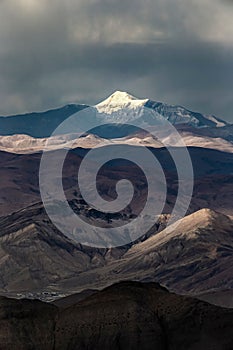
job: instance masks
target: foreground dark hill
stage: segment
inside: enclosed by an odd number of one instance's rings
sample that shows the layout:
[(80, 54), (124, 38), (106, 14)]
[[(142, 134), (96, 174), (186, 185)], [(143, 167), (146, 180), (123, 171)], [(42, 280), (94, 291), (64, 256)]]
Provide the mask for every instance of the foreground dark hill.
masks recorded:
[(0, 298), (0, 350), (27, 350), (31, 349), (38, 350), (110, 350), (165, 350), (169, 349), (190, 350), (231, 350), (233, 341), (232, 329), (233, 325), (233, 311), (213, 306), (195, 299), (179, 296), (171, 293), (157, 284), (143, 284), (132, 282), (125, 282), (114, 285), (92, 295), (83, 300), (75, 302), (67, 308), (58, 309), (54, 306), (36, 301), (18, 301)]
[(8, 299), (0, 296), (0, 350), (31, 350), (29, 349), (41, 350), (54, 349), (54, 322), (57, 311), (55, 307), (51, 305), (43, 303), (39, 301), (21, 300)]
[(55, 347), (59, 349), (65, 349), (67, 345), (69, 349), (143, 349), (194, 349), (209, 349), (213, 350), (230, 349), (232, 344), (230, 332), (233, 322), (233, 312), (215, 307), (196, 300), (171, 294), (156, 284), (144, 284), (129, 282), (125, 282), (110, 287), (62, 311), (56, 326), (57, 333)]

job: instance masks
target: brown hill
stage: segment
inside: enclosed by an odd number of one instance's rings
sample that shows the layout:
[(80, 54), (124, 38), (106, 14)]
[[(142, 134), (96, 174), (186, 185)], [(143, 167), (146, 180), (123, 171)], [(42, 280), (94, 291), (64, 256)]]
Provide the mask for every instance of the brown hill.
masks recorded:
[[(204, 207), (208, 207), (230, 215), (232, 213), (233, 179), (233, 154), (209, 149), (190, 147), (189, 150), (192, 160), (195, 174), (193, 199), (190, 208), (191, 213)], [(1, 178), (0, 189), (0, 216), (4, 216), (13, 212), (17, 211), (41, 200), (40, 195), (38, 175), (41, 155), (40, 153), (28, 154), (13, 154), (4, 152), (0, 152), (0, 174)], [(147, 191), (145, 179), (142, 172), (135, 166), (117, 160), (104, 166), (101, 173), (98, 177), (98, 189), (103, 196), (110, 199), (115, 198), (115, 186), (117, 181), (123, 178), (129, 179), (134, 185), (136, 194), (135, 199), (131, 205), (131, 209), (137, 213), (142, 207), (138, 208), (138, 203), (142, 203), (145, 199)], [(64, 165), (64, 185), (67, 196), (70, 201), (79, 198), (78, 187), (76, 177), (79, 165), (88, 150), (79, 148), (71, 151), (68, 155)], [(151, 149), (155, 156), (161, 163), (167, 178), (168, 190), (167, 202), (163, 213), (168, 213), (175, 202), (177, 193), (177, 181), (176, 168), (167, 150), (163, 149)], [(51, 152), (52, 159), (59, 158), (61, 150)], [(137, 152), (137, 146), (134, 151)]]
[(124, 282), (112, 286), (85, 299), (76, 303), (65, 309), (59, 309), (54, 306), (36, 301), (18, 301), (2, 298), (0, 300), (0, 350), (27, 350), (31, 349), (38, 350), (101, 350), (150, 350), (154, 349), (165, 350), (169, 349), (190, 350), (232, 350), (233, 337), (232, 333), (233, 321), (233, 311), (217, 307), (195, 299), (180, 296), (170, 293), (165, 289), (154, 283), (143, 284), (134, 282)]
[(114, 275), (114, 268), (119, 275), (131, 279), (133, 276), (138, 280), (158, 281), (170, 289), (184, 294), (189, 293), (197, 294), (205, 291), (227, 289), (232, 289), (233, 285), (233, 274), (232, 270), (233, 258), (233, 221), (228, 217), (222, 214), (207, 209), (203, 209), (180, 220), (177, 226), (175, 226), (168, 231), (166, 229), (129, 249), (124, 256), (121, 262), (118, 262), (117, 267), (113, 267), (110, 274)]
[[(201, 210), (182, 219), (171, 231), (161, 230), (163, 223), (158, 227), (159, 233), (155, 231), (142, 242), (139, 241), (132, 246), (110, 249), (99, 249), (85, 247), (70, 240), (57, 231), (47, 218), (42, 207), (38, 204), (31, 207), (30, 211), (21, 211), (6, 218), (0, 223), (0, 264), (1, 274), (0, 283), (1, 293), (6, 295), (15, 296), (20, 293), (27, 297), (31, 293), (54, 292), (65, 295), (88, 289), (99, 289), (121, 280), (156, 281), (181, 294), (193, 294), (197, 295), (214, 291), (231, 290), (233, 286), (233, 275), (231, 266), (233, 262), (233, 243), (232, 239), (233, 223), (230, 218), (222, 214), (206, 209)], [(35, 297), (41, 297), (37, 293)]]

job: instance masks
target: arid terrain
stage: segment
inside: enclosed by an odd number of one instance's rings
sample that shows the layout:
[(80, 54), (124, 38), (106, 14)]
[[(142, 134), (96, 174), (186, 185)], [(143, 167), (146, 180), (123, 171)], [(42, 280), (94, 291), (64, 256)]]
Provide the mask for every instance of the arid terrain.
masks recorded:
[[(91, 118), (107, 118), (108, 116), (130, 120), (137, 115), (139, 123), (148, 123), (151, 129), (156, 128), (158, 111), (176, 126), (186, 144), (193, 165), (194, 183), (192, 198), (186, 216), (167, 227), (177, 196), (179, 184), (176, 165), (169, 152), (169, 147), (175, 149), (178, 156), (182, 157), (182, 148), (174, 143), (174, 135), (165, 133), (161, 140), (129, 127), (105, 128), (81, 136), (77, 133), (53, 136), (48, 142), (47, 133), (40, 134), (41, 123), (48, 123), (52, 127), (80, 108), (73, 106), (36, 115), (37, 121), (31, 132), (27, 125), (28, 115), (11, 117), (13, 122), (22, 118), (22, 124), (14, 124), (19, 133), (7, 132), (9, 125), (0, 118), (5, 128), (0, 139), (1, 158), (0, 163), (0, 292), (1, 296), (0, 307), (0, 348), (4, 350), (51, 349), (71, 350), (80, 349), (190, 349), (230, 350), (232, 342), (230, 331), (233, 325), (232, 297), (233, 283), (233, 235), (233, 151), (231, 133), (232, 126), (213, 116), (206, 116), (173, 106), (163, 105), (136, 99), (119, 91), (104, 102), (91, 109)], [(135, 164), (120, 158), (113, 159), (102, 166), (96, 179), (96, 185), (99, 193), (105, 201), (114, 201), (116, 197), (116, 183), (122, 179), (127, 179), (134, 185), (133, 199), (125, 209), (115, 213), (100, 212), (85, 202), (79, 188), (77, 173), (84, 158), (93, 147), (102, 147), (103, 152), (112, 146), (125, 145), (128, 153), (138, 154), (141, 147), (146, 147), (160, 163), (165, 175), (167, 190), (165, 203), (162, 212), (155, 217), (155, 225), (147, 232), (128, 244), (113, 248), (100, 248), (88, 246), (70, 238), (57, 229), (48, 216), (41, 199), (39, 180), (39, 169), (44, 147), (54, 164), (60, 160), (64, 152), (69, 149), (63, 168), (63, 186), (70, 208), (85, 221), (106, 228), (123, 224), (135, 219), (140, 213), (147, 200), (147, 180), (143, 171)], [(157, 189), (154, 204), (162, 199), (162, 187)], [(188, 177), (182, 184), (183, 189), (191, 183)], [(153, 118), (148, 118), (148, 108), (153, 108)], [(51, 184), (55, 188), (58, 179), (56, 173)], [(85, 117), (89, 108), (81, 106)], [(96, 234), (84, 230), (83, 235)], [(70, 219), (68, 215), (65, 219), (68, 227)], [(24, 130), (27, 135), (20, 135)]]

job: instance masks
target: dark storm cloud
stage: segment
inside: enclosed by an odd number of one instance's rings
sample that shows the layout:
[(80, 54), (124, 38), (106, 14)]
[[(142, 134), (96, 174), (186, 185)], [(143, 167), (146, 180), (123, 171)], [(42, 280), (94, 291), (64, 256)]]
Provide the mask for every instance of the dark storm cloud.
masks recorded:
[(25, 0), (1, 0), (0, 8), (0, 113), (5, 114), (52, 107), (69, 102), (95, 103), (117, 89), (127, 90), (140, 97), (147, 97), (172, 103), (182, 104), (192, 109), (215, 114), (233, 121), (232, 106), (233, 66), (232, 29), (231, 12), (228, 6), (214, 0), (196, 1), (195, 6), (184, 0), (177, 0), (176, 4), (171, 0), (119, 1), (112, 0), (72, 1), (62, 2), (58, 0), (49, 1)]

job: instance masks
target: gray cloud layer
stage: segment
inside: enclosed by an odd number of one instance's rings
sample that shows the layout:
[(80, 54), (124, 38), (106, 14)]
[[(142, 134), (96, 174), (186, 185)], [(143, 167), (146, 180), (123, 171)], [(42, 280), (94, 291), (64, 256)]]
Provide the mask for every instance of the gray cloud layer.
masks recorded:
[(233, 122), (232, 102), (233, 72), (233, 28), (232, 19), (233, 11), (232, 0), (202, 0), (127, 0), (123, 1), (111, 0), (29, 0), (0, 0), (0, 114), (16, 113), (33, 110), (41, 110), (70, 102), (95, 103), (117, 89), (126, 90), (140, 97), (148, 97), (170, 103), (181, 104), (192, 109), (215, 114)]

